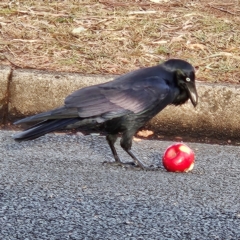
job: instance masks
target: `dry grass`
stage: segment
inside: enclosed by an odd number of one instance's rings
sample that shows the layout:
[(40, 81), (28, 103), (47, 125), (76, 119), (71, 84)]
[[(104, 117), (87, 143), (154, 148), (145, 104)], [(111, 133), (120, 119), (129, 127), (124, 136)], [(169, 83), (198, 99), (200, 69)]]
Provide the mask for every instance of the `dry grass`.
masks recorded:
[[(16, 65), (23, 68), (32, 68), (98, 74), (121, 74), (140, 67), (154, 65), (169, 58), (181, 58), (190, 61), (197, 69), (198, 79), (211, 82), (240, 82), (240, 5), (238, 0), (231, 0), (224, 4), (221, 0), (211, 2), (204, 0), (187, 1), (165, 0), (133, 0), (129, 1), (103, 0), (96, 1), (90, 0), (76, 1), (72, 0), (46, 1), (17, 0), (13, 1), (1, 0), (0, 5), (0, 58), (2, 64), (9, 64), (7, 58)], [(73, 30), (79, 28), (79, 32), (73, 35)]]

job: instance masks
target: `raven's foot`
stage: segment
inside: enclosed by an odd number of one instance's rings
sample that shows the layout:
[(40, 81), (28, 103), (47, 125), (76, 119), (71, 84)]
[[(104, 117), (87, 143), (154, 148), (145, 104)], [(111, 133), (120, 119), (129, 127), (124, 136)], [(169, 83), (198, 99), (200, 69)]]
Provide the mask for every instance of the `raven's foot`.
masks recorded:
[(143, 165), (139, 165), (133, 162), (124, 162), (126, 163), (119, 161), (109, 162), (105, 161), (104, 160), (103, 165), (107, 165), (119, 167), (119, 166), (126, 169), (136, 170), (153, 171), (159, 171), (164, 170), (165, 172), (165, 169), (161, 166), (152, 166), (154, 165), (149, 166)]
[(136, 166), (138, 166), (141, 170), (150, 171), (155, 171), (162, 170), (164, 169), (160, 166), (156, 166), (150, 165), (152, 166), (147, 166), (141, 161), (136, 157), (130, 149), (124, 149), (132, 158)]
[(124, 163), (120, 161), (109, 162), (105, 161), (101, 164), (106, 165), (114, 166), (118, 167), (129, 168), (133, 169), (136, 168), (140, 168), (133, 162), (128, 162)]
[(163, 168), (165, 167), (159, 166), (152, 166), (154, 165), (148, 166), (144, 165), (142, 166), (138, 166), (141, 170), (148, 171), (167, 171)]

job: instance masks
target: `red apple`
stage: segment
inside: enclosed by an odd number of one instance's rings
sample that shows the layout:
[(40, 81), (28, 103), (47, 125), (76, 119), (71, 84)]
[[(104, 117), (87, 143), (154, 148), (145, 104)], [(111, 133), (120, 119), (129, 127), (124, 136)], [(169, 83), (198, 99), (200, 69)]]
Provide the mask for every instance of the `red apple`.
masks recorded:
[(192, 150), (186, 145), (182, 143), (177, 143), (168, 147), (165, 152), (163, 156), (162, 161), (164, 166), (167, 171), (176, 172), (188, 172), (192, 170), (194, 166), (194, 160), (195, 156), (193, 150)]

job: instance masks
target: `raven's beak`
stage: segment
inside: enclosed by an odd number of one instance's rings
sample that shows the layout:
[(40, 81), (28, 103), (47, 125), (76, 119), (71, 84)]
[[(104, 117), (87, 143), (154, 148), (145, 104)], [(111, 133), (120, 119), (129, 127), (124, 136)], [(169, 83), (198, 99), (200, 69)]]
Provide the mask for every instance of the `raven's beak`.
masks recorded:
[(187, 90), (189, 95), (189, 97), (194, 107), (196, 107), (196, 106), (198, 102), (198, 96), (196, 88), (195, 83), (190, 81), (191, 82), (187, 82), (186, 85)]

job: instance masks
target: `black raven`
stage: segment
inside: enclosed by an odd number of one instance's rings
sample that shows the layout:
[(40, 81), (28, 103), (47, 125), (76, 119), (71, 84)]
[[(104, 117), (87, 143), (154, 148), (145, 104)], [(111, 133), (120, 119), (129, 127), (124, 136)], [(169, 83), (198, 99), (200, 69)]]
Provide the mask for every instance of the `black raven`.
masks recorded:
[(119, 158), (114, 145), (119, 133), (123, 135), (120, 142), (121, 147), (130, 155), (133, 160), (132, 165), (147, 170), (152, 168), (144, 165), (131, 151), (132, 139), (135, 133), (148, 121), (168, 105), (170, 104), (179, 105), (183, 104), (190, 99), (194, 107), (197, 105), (198, 97), (195, 85), (195, 72), (193, 66), (184, 60), (176, 59), (171, 59), (161, 64), (151, 67), (139, 69), (128, 73), (118, 77), (114, 80), (109, 82), (83, 88), (76, 91), (66, 97), (64, 105), (56, 109), (25, 118), (16, 122), (16, 124), (41, 121), (39, 123), (24, 131), (13, 136), (14, 140), (30, 140), (41, 136), (52, 131), (65, 128), (99, 127), (105, 131), (107, 135), (106, 138), (115, 159), (116, 165), (124, 165), (127, 163), (122, 163)]

